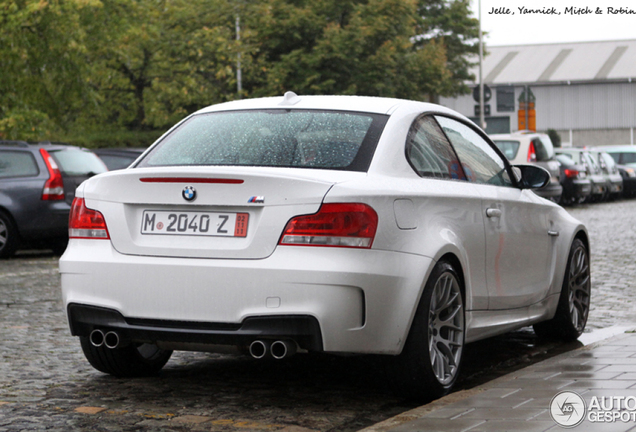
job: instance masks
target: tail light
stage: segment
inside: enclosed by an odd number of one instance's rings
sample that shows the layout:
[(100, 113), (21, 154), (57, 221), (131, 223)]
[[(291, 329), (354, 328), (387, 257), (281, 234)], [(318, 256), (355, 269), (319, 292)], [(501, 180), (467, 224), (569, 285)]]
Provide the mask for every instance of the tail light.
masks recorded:
[(83, 198), (75, 198), (72, 204), (69, 219), (69, 238), (97, 239), (110, 239), (109, 235), (103, 215), (98, 211), (87, 208)]
[(577, 178), (579, 175), (579, 171), (574, 169), (565, 169), (564, 172), (566, 177), (570, 179), (575, 178)]
[(49, 173), (49, 178), (45, 183), (42, 194), (42, 200), (64, 200), (65, 198), (63, 181), (61, 173), (56, 163), (50, 154), (44, 149), (40, 149), (41, 156), (43, 157), (45, 164)]
[(536, 153), (534, 144), (531, 142), (529, 146), (527, 158), (527, 162), (536, 162)]
[(299, 216), (292, 219), (287, 223), (280, 240), (279, 245), (317, 246), (360, 248), (371, 248), (377, 228), (378, 220), (377, 214), (369, 205), (357, 203), (333, 203), (331, 204), (323, 204), (316, 214)]

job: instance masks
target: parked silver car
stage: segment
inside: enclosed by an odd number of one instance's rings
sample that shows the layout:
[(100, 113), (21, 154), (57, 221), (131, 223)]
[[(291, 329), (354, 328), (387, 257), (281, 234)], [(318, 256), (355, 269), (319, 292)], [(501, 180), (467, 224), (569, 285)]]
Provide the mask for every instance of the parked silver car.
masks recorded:
[(546, 134), (529, 131), (519, 131), (509, 134), (495, 134), (490, 136), (494, 143), (513, 164), (532, 164), (540, 166), (544, 168), (550, 173), (551, 177), (550, 183), (546, 186), (540, 189), (535, 190), (535, 194), (559, 203), (562, 193), (562, 187), (560, 181), (560, 164), (556, 161), (553, 145), (548, 135)]
[(595, 148), (590, 149), (590, 153), (598, 164), (605, 178), (608, 189), (608, 197), (611, 199), (619, 198), (622, 194), (623, 188), (623, 179), (619, 172), (619, 170), (615, 161), (608, 153), (602, 150), (602, 148)]

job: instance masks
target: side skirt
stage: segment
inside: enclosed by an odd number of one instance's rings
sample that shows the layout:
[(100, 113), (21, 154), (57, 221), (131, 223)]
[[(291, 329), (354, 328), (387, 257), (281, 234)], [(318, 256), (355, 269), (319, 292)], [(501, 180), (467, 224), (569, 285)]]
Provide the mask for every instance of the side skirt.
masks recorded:
[(474, 342), (483, 339), (498, 335), (553, 318), (558, 304), (559, 297), (559, 293), (547, 297), (541, 301), (527, 307), (514, 309), (494, 310), (466, 311), (467, 329), (465, 339), (466, 343)]

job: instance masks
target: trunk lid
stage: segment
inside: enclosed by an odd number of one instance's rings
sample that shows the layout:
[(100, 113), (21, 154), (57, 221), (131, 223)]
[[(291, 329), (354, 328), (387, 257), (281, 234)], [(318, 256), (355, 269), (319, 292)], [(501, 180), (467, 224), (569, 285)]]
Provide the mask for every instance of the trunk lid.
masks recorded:
[(167, 167), (163, 168), (144, 168), (124, 170), (97, 176), (84, 184), (83, 193), (87, 207), (101, 212), (104, 216), (114, 249), (123, 254), (170, 257), (250, 259), (265, 258), (272, 253), (287, 222), (295, 215), (316, 213), (332, 184), (362, 177), (365, 173), (338, 171), (281, 168), (231, 167)]

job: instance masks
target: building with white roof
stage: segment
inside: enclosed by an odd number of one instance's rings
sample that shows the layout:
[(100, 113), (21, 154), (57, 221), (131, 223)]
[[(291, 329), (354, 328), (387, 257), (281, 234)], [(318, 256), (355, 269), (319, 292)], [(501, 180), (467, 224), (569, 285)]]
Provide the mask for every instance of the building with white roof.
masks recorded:
[[(506, 133), (520, 129), (518, 114), (520, 100), (525, 101), (525, 91), (534, 96), (536, 116), (536, 127), (537, 131), (557, 130), (565, 145), (584, 146), (635, 143), (634, 130), (636, 126), (636, 39), (611, 41), (500, 46), (486, 48), (488, 54), (483, 61), (484, 84), (490, 89), (491, 96), (485, 107), (487, 133)], [(477, 103), (472, 94), (455, 98), (440, 98), (440, 103), (474, 119), (478, 119)], [(476, 65), (472, 71), (477, 79), (471, 86), (478, 87), (478, 70)]]

